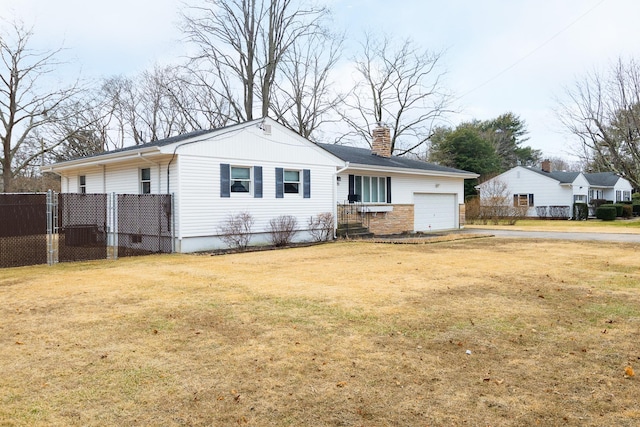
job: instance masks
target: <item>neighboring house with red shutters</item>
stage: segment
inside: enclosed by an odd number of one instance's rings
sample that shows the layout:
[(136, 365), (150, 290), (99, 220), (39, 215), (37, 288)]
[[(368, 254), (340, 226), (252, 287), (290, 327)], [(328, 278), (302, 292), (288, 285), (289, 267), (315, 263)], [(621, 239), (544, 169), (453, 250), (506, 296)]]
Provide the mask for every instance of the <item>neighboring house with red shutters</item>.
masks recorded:
[(272, 120), (265, 118), (213, 130), (199, 131), (145, 144), (54, 164), (42, 169), (60, 175), (63, 193), (173, 194), (174, 247), (177, 252), (193, 252), (225, 247), (220, 238), (220, 225), (231, 215), (248, 211), (255, 220), (251, 245), (267, 242), (267, 230), (270, 220), (282, 215), (289, 215), (296, 218), (299, 231), (295, 240), (309, 240), (308, 223), (310, 218), (329, 211), (338, 220), (343, 204), (367, 220), (368, 229), (376, 234), (455, 229), (464, 225), (463, 179), (477, 177), (473, 173), (390, 155), (388, 128), (374, 130), (373, 150), (351, 147), (313, 143)]

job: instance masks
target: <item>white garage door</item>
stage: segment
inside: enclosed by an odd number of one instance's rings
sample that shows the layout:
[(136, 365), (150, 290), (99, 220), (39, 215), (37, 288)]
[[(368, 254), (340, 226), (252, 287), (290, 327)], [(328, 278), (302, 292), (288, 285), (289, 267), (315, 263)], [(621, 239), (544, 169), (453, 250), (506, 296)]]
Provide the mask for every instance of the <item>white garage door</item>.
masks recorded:
[(424, 194), (414, 193), (414, 225), (415, 231), (430, 231), (437, 230), (452, 229), (456, 227), (457, 220), (456, 215), (456, 194)]

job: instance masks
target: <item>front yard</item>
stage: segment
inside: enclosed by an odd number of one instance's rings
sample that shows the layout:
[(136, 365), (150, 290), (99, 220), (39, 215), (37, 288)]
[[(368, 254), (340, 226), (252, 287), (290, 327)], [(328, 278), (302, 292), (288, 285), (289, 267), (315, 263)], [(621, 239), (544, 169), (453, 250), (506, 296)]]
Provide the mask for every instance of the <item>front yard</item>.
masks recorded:
[(640, 424), (640, 380), (633, 370), (640, 371), (640, 272), (639, 245), (628, 244), (484, 238), (424, 245), (344, 242), (294, 249), (219, 256), (199, 255), (169, 255), (0, 270), (0, 426), (97, 426), (101, 425), (224, 426), (373, 426), (506, 425), (635, 426)]

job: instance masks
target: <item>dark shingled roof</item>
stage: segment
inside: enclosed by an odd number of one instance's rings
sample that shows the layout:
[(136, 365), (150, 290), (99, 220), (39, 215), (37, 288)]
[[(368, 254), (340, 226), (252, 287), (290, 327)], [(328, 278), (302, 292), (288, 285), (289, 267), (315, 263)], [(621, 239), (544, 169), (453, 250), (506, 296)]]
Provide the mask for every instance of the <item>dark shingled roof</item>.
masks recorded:
[(584, 174), (589, 183), (593, 186), (608, 187), (614, 187), (620, 177), (616, 173), (612, 172), (602, 172), (600, 173), (586, 173)]
[[(602, 187), (613, 187), (620, 177), (614, 172), (601, 172), (599, 173), (583, 173), (590, 185)], [(544, 176), (547, 176), (560, 182), (561, 183), (572, 183), (581, 172), (571, 172), (559, 171), (545, 172), (541, 169), (533, 168), (527, 168), (530, 170)]]
[(317, 145), (344, 161), (354, 164), (368, 165), (373, 166), (421, 170), (448, 173), (472, 173), (463, 170), (447, 167), (412, 159), (395, 156), (388, 158), (383, 157), (372, 154), (370, 149), (333, 144), (326, 144), (318, 143)]
[(541, 175), (549, 177), (558, 181), (561, 183), (572, 183), (581, 172), (572, 172), (558, 171), (546, 172), (541, 169), (533, 168), (528, 168), (528, 169)]

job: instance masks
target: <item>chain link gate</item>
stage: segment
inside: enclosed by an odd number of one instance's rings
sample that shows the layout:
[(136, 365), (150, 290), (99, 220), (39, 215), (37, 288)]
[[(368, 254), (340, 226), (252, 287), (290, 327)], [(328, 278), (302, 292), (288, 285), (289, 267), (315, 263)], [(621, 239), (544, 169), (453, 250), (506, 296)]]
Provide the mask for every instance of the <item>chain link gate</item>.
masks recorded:
[(107, 227), (107, 194), (85, 194), (63, 193), (58, 195), (58, 246), (57, 253), (59, 262), (105, 259), (107, 255), (107, 241), (106, 237)]

